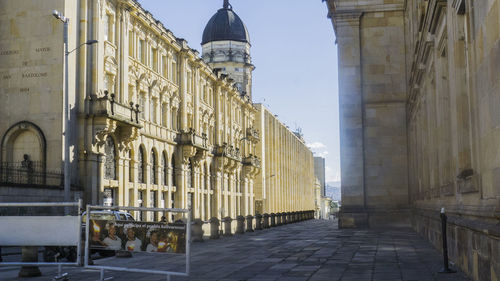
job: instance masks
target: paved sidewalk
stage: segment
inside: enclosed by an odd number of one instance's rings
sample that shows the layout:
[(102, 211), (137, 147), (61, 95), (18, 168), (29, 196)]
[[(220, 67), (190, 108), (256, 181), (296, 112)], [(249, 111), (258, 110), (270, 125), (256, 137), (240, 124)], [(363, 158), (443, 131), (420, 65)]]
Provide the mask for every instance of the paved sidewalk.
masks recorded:
[[(194, 243), (192, 249), (193, 253), (190, 278), (173, 277), (172, 280), (257, 280), (261, 281), (272, 280), (326, 280), (358, 281), (371, 280), (389, 281), (396, 280), (417, 280), (421, 281), (436, 280), (451, 280), (455, 281), (468, 280), (462, 273), (444, 275), (436, 273), (442, 265), (442, 258), (433, 247), (410, 230), (393, 230), (389, 231), (373, 230), (338, 230), (334, 221), (311, 220), (218, 240), (211, 240), (201, 243)], [(164, 264), (165, 258), (160, 254), (152, 256), (136, 257), (129, 259), (102, 259), (96, 263), (118, 263), (122, 266), (137, 266), (153, 268), (159, 270), (164, 268), (182, 269), (182, 261), (170, 259), (167, 265)], [(55, 268), (40, 268), (45, 276), (37, 278), (16, 279), (18, 268), (0, 268), (0, 280), (50, 280), (55, 274)], [(106, 271), (106, 277), (114, 276), (116, 280), (166, 280), (165, 276)], [(68, 268), (71, 280), (97, 280), (99, 276), (98, 272), (80, 268), (72, 269)]]

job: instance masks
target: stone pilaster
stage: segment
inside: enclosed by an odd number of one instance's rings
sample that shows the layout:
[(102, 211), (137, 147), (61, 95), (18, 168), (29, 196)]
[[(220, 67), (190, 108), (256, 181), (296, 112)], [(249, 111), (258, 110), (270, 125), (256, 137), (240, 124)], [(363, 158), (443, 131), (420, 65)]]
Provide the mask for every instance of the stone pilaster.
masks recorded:
[(362, 82), (361, 71), (360, 13), (338, 13), (333, 19), (335, 24), (338, 43), (338, 56), (342, 58), (339, 62), (339, 86), (340, 132), (341, 168), (342, 188), (342, 208), (339, 221), (340, 227), (355, 227), (367, 225), (367, 215), (365, 209), (366, 205), (365, 198), (364, 165), (363, 104)]

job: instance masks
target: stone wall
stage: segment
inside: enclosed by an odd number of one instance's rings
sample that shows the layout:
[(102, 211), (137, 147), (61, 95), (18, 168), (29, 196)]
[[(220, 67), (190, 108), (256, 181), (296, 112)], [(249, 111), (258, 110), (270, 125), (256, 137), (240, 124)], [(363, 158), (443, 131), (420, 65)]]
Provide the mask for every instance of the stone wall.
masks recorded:
[[(441, 249), (441, 229), (438, 212), (443, 206), (449, 216), (448, 239), (451, 259), (475, 280), (499, 280), (499, 255), (500, 149), (500, 116), (499, 112), (500, 90), (498, 75), (500, 71), (500, 1), (441, 0), (385, 1), (328, 0), (328, 6), (339, 44), (339, 68), (341, 112), (341, 154), (343, 201), (345, 192), (344, 221), (349, 207), (365, 202), (365, 215), (358, 213), (341, 226), (360, 226), (356, 219), (373, 217), (376, 212), (371, 207), (376, 208), (388, 203), (400, 210), (412, 210), (411, 222), (416, 230), (431, 241), (437, 248)], [(371, 110), (374, 104), (378, 110)]]
[(402, 1), (392, 1), (389, 6), (380, 5), (384, 2), (363, 5), (355, 1), (330, 1), (331, 15), (337, 35), (339, 62), (341, 161), (342, 193), (342, 208), (339, 221), (342, 227), (378, 226), (393, 225), (408, 225), (407, 150), (407, 142), (405, 117), (406, 91), (405, 76), (404, 17)]
[[(450, 260), (458, 267), (474, 280), (499, 280), (500, 266), (500, 226), (493, 220), (479, 220), (473, 217), (467, 218), (457, 215), (449, 215), (447, 228), (448, 252)], [(441, 221), (438, 212), (418, 210), (413, 213), (413, 227), (419, 234), (427, 238), (438, 250), (442, 250)]]
[(257, 154), (261, 157), (262, 161), (260, 173), (256, 176), (255, 185), (256, 213), (276, 213), (309, 210), (315, 210), (320, 203), (321, 198), (320, 193), (320, 184), (316, 180), (314, 173), (314, 160), (312, 152), (306, 145), (302, 137), (297, 133), (292, 131), (286, 126), (262, 104), (255, 104), (258, 111), (256, 119), (257, 124), (262, 136), (261, 142), (257, 144), (256, 149)]

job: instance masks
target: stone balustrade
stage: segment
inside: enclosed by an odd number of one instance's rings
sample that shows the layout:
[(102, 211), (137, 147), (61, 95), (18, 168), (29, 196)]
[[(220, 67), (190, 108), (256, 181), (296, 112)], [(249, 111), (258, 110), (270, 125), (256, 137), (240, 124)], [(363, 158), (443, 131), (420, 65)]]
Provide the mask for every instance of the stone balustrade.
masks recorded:
[(249, 215), (245, 217), (243, 216), (238, 216), (234, 219), (230, 217), (225, 217), (220, 221), (218, 218), (214, 217), (207, 221), (203, 221), (199, 219), (194, 219), (192, 223), (192, 242), (202, 242), (204, 233), (203, 228), (204, 224), (210, 224), (210, 239), (219, 239), (220, 235), (227, 236), (233, 236), (233, 221), (236, 220), (236, 228), (234, 232), (236, 234), (243, 234), (247, 232), (253, 232), (284, 225), (291, 223), (300, 222), (306, 220), (314, 219), (314, 210), (309, 210), (307, 211), (286, 212), (266, 214), (258, 214), (254, 216)]

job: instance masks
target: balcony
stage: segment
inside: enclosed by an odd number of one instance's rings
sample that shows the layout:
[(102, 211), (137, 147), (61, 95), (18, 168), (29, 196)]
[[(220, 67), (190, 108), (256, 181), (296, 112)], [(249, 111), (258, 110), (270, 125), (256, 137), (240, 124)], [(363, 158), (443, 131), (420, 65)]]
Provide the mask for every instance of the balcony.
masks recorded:
[(225, 144), (215, 147), (214, 151), (214, 155), (216, 156), (227, 157), (239, 162), (241, 162), (242, 159), (241, 154), (239, 149), (232, 146), (230, 146), (226, 143), (223, 143)]
[(95, 96), (91, 98), (91, 113), (98, 117), (102, 117), (103, 116), (138, 128), (142, 127), (139, 122), (139, 112), (138, 105), (134, 106), (132, 102), (129, 106), (116, 102), (114, 94), (109, 94), (106, 90), (103, 97), (99, 97)]
[(188, 130), (190, 131), (184, 131), (180, 133), (177, 140), (179, 144), (184, 145), (188, 145), (204, 150), (208, 150), (208, 138), (205, 134), (199, 135), (192, 129)]
[(243, 160), (243, 164), (246, 166), (252, 166), (256, 168), (260, 168), (261, 166), (261, 161), (258, 157), (253, 155), (249, 155), (249, 156), (244, 158)]
[(260, 136), (259, 131), (253, 128), (247, 128), (246, 133), (247, 133), (247, 137), (250, 141), (254, 142), (258, 142), (260, 140)]

